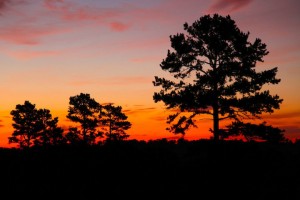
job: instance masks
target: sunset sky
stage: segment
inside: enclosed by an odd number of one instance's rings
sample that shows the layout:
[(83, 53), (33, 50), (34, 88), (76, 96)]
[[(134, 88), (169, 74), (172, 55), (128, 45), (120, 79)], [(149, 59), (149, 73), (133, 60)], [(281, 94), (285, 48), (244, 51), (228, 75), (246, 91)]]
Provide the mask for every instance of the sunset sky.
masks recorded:
[[(262, 39), (270, 53), (265, 58), (265, 63), (258, 63), (257, 71), (278, 67), (278, 77), (282, 80), (279, 84), (269, 88), (273, 94), (278, 94), (284, 101), (280, 110), (276, 110), (272, 115), (266, 115), (264, 119), (272, 125), (286, 130), (286, 136), (290, 138), (300, 138), (300, 1), (295, 0), (188, 0), (58, 0), (0, 0), (0, 107), (0, 146), (8, 146), (8, 138), (13, 132), (10, 111), (14, 109), (17, 104), (23, 104), (26, 99), (38, 107), (50, 109), (54, 117), (59, 117), (59, 125), (67, 129), (70, 123), (66, 119), (69, 97), (81, 93), (88, 93), (100, 103), (112, 102), (123, 107), (132, 123), (132, 129), (128, 132), (131, 139), (144, 139), (171, 138), (175, 135), (165, 131), (168, 113), (162, 103), (155, 104), (152, 97), (154, 92), (160, 89), (153, 86), (152, 82), (155, 76), (165, 76), (159, 65), (166, 56), (171, 43), (168, 36), (183, 32), (183, 26), (185, 22), (192, 23), (203, 15), (217, 13), (223, 15), (230, 15), (240, 29), (245, 32), (249, 31), (251, 42), (256, 38)], [(204, 119), (198, 129), (194, 129), (187, 133), (186, 138), (190, 139), (207, 138), (212, 135), (208, 130), (212, 125), (212, 121)]]

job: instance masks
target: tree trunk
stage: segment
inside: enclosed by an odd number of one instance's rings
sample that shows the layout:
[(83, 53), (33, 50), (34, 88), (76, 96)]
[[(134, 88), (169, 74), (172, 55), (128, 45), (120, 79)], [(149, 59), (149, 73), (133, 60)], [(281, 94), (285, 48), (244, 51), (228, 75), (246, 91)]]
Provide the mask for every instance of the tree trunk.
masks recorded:
[[(217, 82), (218, 78), (215, 74), (214, 77), (214, 81), (215, 81), (213, 86), (214, 94), (212, 106), (213, 106), (213, 128), (214, 140), (217, 141), (219, 140), (219, 105), (218, 98), (219, 100), (218, 93), (218, 84)], [(213, 67), (215, 72), (216, 68), (216, 67)]]
[(215, 105), (213, 107), (213, 125), (214, 129), (213, 127), (214, 140), (217, 141), (219, 140), (219, 112), (218, 107), (219, 106)]

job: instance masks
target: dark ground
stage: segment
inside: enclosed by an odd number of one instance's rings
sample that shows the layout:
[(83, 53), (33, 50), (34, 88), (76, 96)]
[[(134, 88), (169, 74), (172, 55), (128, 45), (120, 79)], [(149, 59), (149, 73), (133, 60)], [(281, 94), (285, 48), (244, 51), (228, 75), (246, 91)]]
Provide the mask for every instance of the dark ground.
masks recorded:
[(122, 143), (88, 147), (65, 146), (46, 148), (34, 148), (26, 150), (10, 149), (0, 149), (0, 166), (1, 178), (0, 197), (7, 195), (6, 199), (27, 198), (48, 199), (154, 199), (252, 199), (256, 200), (269, 199), (300, 199), (300, 143), (292, 144), (245, 143), (237, 141), (214, 143), (216, 142), (203, 140), (177, 143), (161, 140), (145, 142), (132, 140)]

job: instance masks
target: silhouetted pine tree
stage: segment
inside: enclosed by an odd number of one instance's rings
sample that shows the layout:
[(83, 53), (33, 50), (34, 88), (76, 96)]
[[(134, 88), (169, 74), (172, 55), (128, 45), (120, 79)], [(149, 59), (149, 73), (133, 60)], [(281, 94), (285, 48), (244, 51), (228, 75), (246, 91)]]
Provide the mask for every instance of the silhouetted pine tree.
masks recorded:
[(58, 121), (57, 117), (53, 119), (49, 109), (37, 109), (36, 106), (28, 101), (25, 101), (23, 105), (16, 105), (16, 109), (11, 111), (11, 114), (13, 118), (13, 122), (12, 126), (15, 129), (11, 137), (9, 137), (9, 143), (19, 143), (20, 148), (29, 147), (35, 144), (36, 145), (55, 145), (64, 142), (63, 129), (57, 126)]
[(187, 32), (170, 36), (171, 45), (173, 51), (168, 50), (167, 56), (160, 64), (161, 69), (168, 72), (173, 76), (168, 79), (155, 76), (154, 86), (163, 88), (158, 92), (154, 92), (154, 102), (162, 102), (166, 105), (167, 109), (177, 110), (177, 113), (169, 116), (167, 122), (171, 124), (170, 131), (176, 134), (185, 134), (185, 131), (192, 126), (196, 127), (195, 121), (200, 114), (212, 115), (213, 123), (213, 132), (215, 140), (219, 140), (220, 136), (219, 120), (228, 119), (239, 122), (246, 118), (259, 118), (263, 112), (272, 113), (274, 109), (278, 109), (283, 100), (277, 95), (271, 95), (268, 90), (262, 89), (265, 84), (278, 84), (281, 80), (276, 78), (277, 68), (258, 72), (255, 69), (257, 62), (263, 62), (263, 57), (268, 54), (265, 44), (257, 37), (253, 42), (249, 42), (249, 32), (245, 33), (240, 30), (230, 16), (223, 17), (217, 14), (212, 15), (214, 16), (206, 15), (197, 20), (191, 25), (184, 23), (184, 30)]
[[(68, 134), (68, 138), (76, 138), (82, 141), (87, 144), (91, 144), (94, 143), (96, 138), (102, 135), (101, 134), (101, 133), (96, 130), (99, 121), (99, 117), (100, 105), (95, 99), (91, 98), (89, 94), (80, 93), (79, 95), (74, 96), (70, 97), (68, 113), (67, 118), (74, 122), (76, 122), (80, 124), (81, 128), (80, 130), (76, 128), (72, 127), (70, 129)], [(76, 134), (76, 136), (71, 136), (71, 134)]]
[(122, 107), (120, 106), (114, 106), (111, 104), (109, 104), (102, 107), (101, 118), (101, 124), (103, 127), (105, 135), (106, 136), (108, 141), (120, 141), (125, 139), (129, 137), (129, 136), (125, 131), (131, 128), (131, 123), (126, 119), (128, 118), (122, 111)]

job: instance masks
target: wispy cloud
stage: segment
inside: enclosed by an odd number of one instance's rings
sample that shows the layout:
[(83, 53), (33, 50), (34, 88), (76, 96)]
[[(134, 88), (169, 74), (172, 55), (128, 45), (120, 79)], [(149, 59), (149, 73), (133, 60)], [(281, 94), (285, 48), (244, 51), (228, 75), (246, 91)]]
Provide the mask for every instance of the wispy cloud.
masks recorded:
[[(96, 2), (61, 0), (47, 0), (39, 1), (17, 0), (0, 0), (0, 12), (8, 7), (11, 8), (9, 12), (5, 14), (5, 18), (0, 25), (0, 40), (16, 44), (27, 45), (39, 45), (43, 39), (51, 35), (56, 35), (63, 34), (67, 31), (81, 31), (76, 27), (90, 27), (94, 29), (98, 29), (105, 28), (114, 32), (123, 32), (135, 28), (146, 30), (149, 28), (149, 23), (160, 22), (155, 24), (158, 24), (167, 21), (171, 21), (170, 15), (170, 11), (177, 6), (181, 6), (186, 5), (179, 1), (165, 1), (157, 3), (153, 6), (148, 7), (138, 3), (118, 3), (110, 7), (105, 7), (102, 3)], [(138, 44), (130, 44), (127, 47), (131, 48), (135, 45), (139, 48), (146, 48), (139, 41)], [(152, 45), (161, 44), (161, 41), (154, 41), (150, 37), (148, 42)], [(164, 38), (164, 42), (168, 42), (168, 38)], [(46, 42), (50, 40), (47, 38)], [(134, 60), (138, 62), (139, 60)]]
[(135, 114), (145, 112), (151, 112), (157, 109), (154, 107), (146, 107), (144, 108), (131, 109), (127, 109), (123, 110), (124, 113), (132, 115), (133, 114)]
[(276, 119), (280, 120), (281, 119), (296, 118), (300, 118), (300, 111), (294, 111), (292, 112), (276, 113), (269, 115), (267, 114), (263, 115), (263, 118), (266, 119)]
[(120, 22), (111, 22), (110, 25), (111, 30), (118, 32), (122, 32), (127, 30), (127, 28), (128, 30), (130, 26), (127, 24)]
[(7, 115), (5, 116), (2, 117), (8, 119), (12, 118), (12, 117)]
[(44, 3), (45, 8), (55, 13), (63, 20), (71, 22), (94, 22), (99, 25), (103, 25), (110, 28), (113, 31), (120, 32), (128, 30), (130, 28), (129, 24), (120, 21), (116, 21), (117, 18), (118, 20), (124, 11), (118, 8), (110, 8), (92, 7), (88, 5), (80, 5), (70, 1), (56, 0), (45, 0)]
[(94, 8), (89, 6), (82, 6), (78, 5), (74, 2), (61, 0), (45, 0), (44, 3), (45, 8), (48, 9), (53, 12), (56, 12), (56, 14), (60, 15), (61, 18), (65, 20), (76, 21), (88, 21), (86, 20), (101, 22), (108, 18), (114, 17), (118, 14), (115, 10), (107, 9)]
[(120, 8), (110, 8), (93, 7), (86, 5), (84, 6), (74, 2), (61, 0), (49, 0), (33, 2), (34, 1), (16, 0), (13, 1), (9, 0), (0, 0), (0, 14), (4, 13), (1, 20), (0, 29), (0, 40), (19, 45), (36, 45), (40, 44), (42, 39), (51, 35), (63, 34), (76, 29), (74, 25), (79, 25), (81, 21), (88, 25), (101, 25), (105, 26), (111, 30), (117, 32), (125, 31), (129, 29), (130, 25), (119, 19)]
[(208, 12), (218, 12), (222, 11), (233, 12), (245, 7), (250, 4), (253, 0), (217, 0), (212, 4), (208, 10)]
[(61, 53), (57, 51), (15, 51), (13, 52), (9, 52), (8, 54), (15, 58), (19, 60), (30, 60), (35, 58), (46, 57), (58, 55)]
[(12, 7), (20, 4), (24, 4), (26, 0), (0, 0), (0, 16), (5, 13), (5, 11), (9, 10)]
[(288, 135), (293, 134), (297, 134), (297, 135), (300, 139), (300, 128), (299, 126), (295, 126), (289, 125), (291, 126), (281, 126), (280, 128), (284, 129), (286, 134)]
[(19, 26), (13, 25), (9, 25), (11, 26), (0, 27), (0, 40), (6, 41), (9, 42), (16, 44), (27, 45), (36, 45), (40, 43), (40, 39), (43, 37), (56, 34), (68, 32), (69, 30), (64, 28), (52, 27), (47, 27), (28, 25), (17, 25)]
[(267, 114), (263, 115), (263, 120), (264, 118), (267, 122), (275, 127), (279, 127), (281, 129), (285, 130), (284, 134), (289, 138), (293, 139), (298, 138), (300, 138), (300, 127), (299, 123), (300, 115), (300, 110), (296, 110), (294, 111), (286, 112), (282, 112), (276, 113), (269, 115)]
[(59, 6), (59, 4), (63, 4), (64, 2), (64, 0), (44, 0), (44, 6), (49, 9), (52, 10), (56, 10)]
[(155, 116), (150, 118), (156, 121), (162, 122), (166, 122), (167, 120), (167, 116)]
[(290, 125), (286, 126), (280, 126), (281, 129), (285, 130), (284, 135), (285, 133), (285, 136), (293, 141), (296, 139), (300, 139), (300, 127), (295, 125)]
[(7, 3), (11, 1), (9, 0), (0, 0), (0, 14), (2, 9), (3, 10), (6, 6)]
[(99, 3), (94, 2), (92, 5), (87, 3), (79, 3), (75, 1), (59, 0), (44, 0), (44, 8), (52, 12), (53, 12), (63, 20), (71, 22), (96, 22), (96, 24), (109, 28), (113, 31), (118, 32), (129, 30), (131, 27), (135, 26), (145, 30), (148, 29), (148, 22), (152, 23), (157, 21), (162, 22), (170, 22), (174, 18), (170, 18), (170, 14), (174, 13), (174, 10), (180, 7), (185, 7), (182, 9), (187, 9), (191, 5), (199, 5), (200, 3), (194, 0), (188, 0), (188, 3), (176, 0), (169, 1), (169, 0), (158, 2), (160, 3), (155, 2), (152, 6), (145, 6), (143, 2), (123, 2), (117, 3), (112, 7), (105, 7)]

